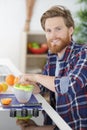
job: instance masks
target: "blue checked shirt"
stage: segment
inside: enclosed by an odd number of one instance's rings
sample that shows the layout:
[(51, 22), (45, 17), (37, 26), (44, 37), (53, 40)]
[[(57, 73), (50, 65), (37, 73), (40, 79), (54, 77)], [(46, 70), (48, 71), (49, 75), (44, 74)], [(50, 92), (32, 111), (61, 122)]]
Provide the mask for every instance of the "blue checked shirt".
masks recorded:
[[(55, 87), (56, 93), (55, 91), (56, 99), (56, 103), (55, 108), (58, 113), (68, 124), (72, 129), (73, 130), (87, 130), (87, 46), (85, 45), (78, 44), (73, 41), (72, 41), (70, 45), (67, 48), (65, 52), (65, 53), (61, 59), (58, 59), (58, 56), (49, 52), (48, 53), (47, 62), (44, 68), (43, 75), (55, 76), (55, 82), (54, 80)], [(54, 93), (50, 92), (50, 100), (52, 100), (51, 95)], [(56, 72), (56, 76), (55, 74)]]

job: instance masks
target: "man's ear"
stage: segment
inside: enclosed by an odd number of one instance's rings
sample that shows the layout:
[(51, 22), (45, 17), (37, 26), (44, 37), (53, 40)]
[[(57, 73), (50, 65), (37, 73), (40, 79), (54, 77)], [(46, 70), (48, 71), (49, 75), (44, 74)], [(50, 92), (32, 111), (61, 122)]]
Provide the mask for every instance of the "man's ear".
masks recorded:
[(69, 34), (72, 35), (74, 31), (74, 29), (75, 28), (71, 27), (69, 29)]

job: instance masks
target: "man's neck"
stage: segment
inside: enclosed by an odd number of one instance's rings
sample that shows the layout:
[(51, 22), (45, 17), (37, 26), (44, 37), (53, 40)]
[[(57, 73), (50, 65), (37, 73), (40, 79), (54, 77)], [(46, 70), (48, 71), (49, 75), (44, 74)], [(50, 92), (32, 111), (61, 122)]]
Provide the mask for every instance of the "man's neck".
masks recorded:
[(64, 48), (61, 52), (57, 53), (59, 59), (61, 59), (63, 56), (65, 52), (66, 48)]

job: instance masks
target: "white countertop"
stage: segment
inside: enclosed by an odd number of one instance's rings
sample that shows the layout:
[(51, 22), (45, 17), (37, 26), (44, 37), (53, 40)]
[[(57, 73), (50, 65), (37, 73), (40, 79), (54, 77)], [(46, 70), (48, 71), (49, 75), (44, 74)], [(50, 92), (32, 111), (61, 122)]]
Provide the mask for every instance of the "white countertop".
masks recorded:
[[(58, 127), (59, 128), (61, 129), (59, 130), (72, 130), (66, 123), (59, 115), (47, 102), (40, 94), (39, 94), (35, 95), (35, 96), (39, 103), (40, 101), (42, 103), (42, 107), (50, 117), (53, 121)], [(13, 64), (9, 59), (0, 59), (0, 65), (5, 65), (10, 69), (13, 74), (17, 76), (21, 74), (21, 73)], [(4, 109), (0, 107), (0, 110), (2, 110)]]

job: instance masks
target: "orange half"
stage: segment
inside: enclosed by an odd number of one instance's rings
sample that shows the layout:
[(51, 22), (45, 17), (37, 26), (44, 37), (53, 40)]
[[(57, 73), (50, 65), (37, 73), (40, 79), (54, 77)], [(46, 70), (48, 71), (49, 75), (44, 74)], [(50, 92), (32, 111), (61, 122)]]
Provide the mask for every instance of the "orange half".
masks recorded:
[(2, 100), (1, 98), (1, 103), (4, 105), (8, 105), (12, 102), (12, 98), (3, 98)]

